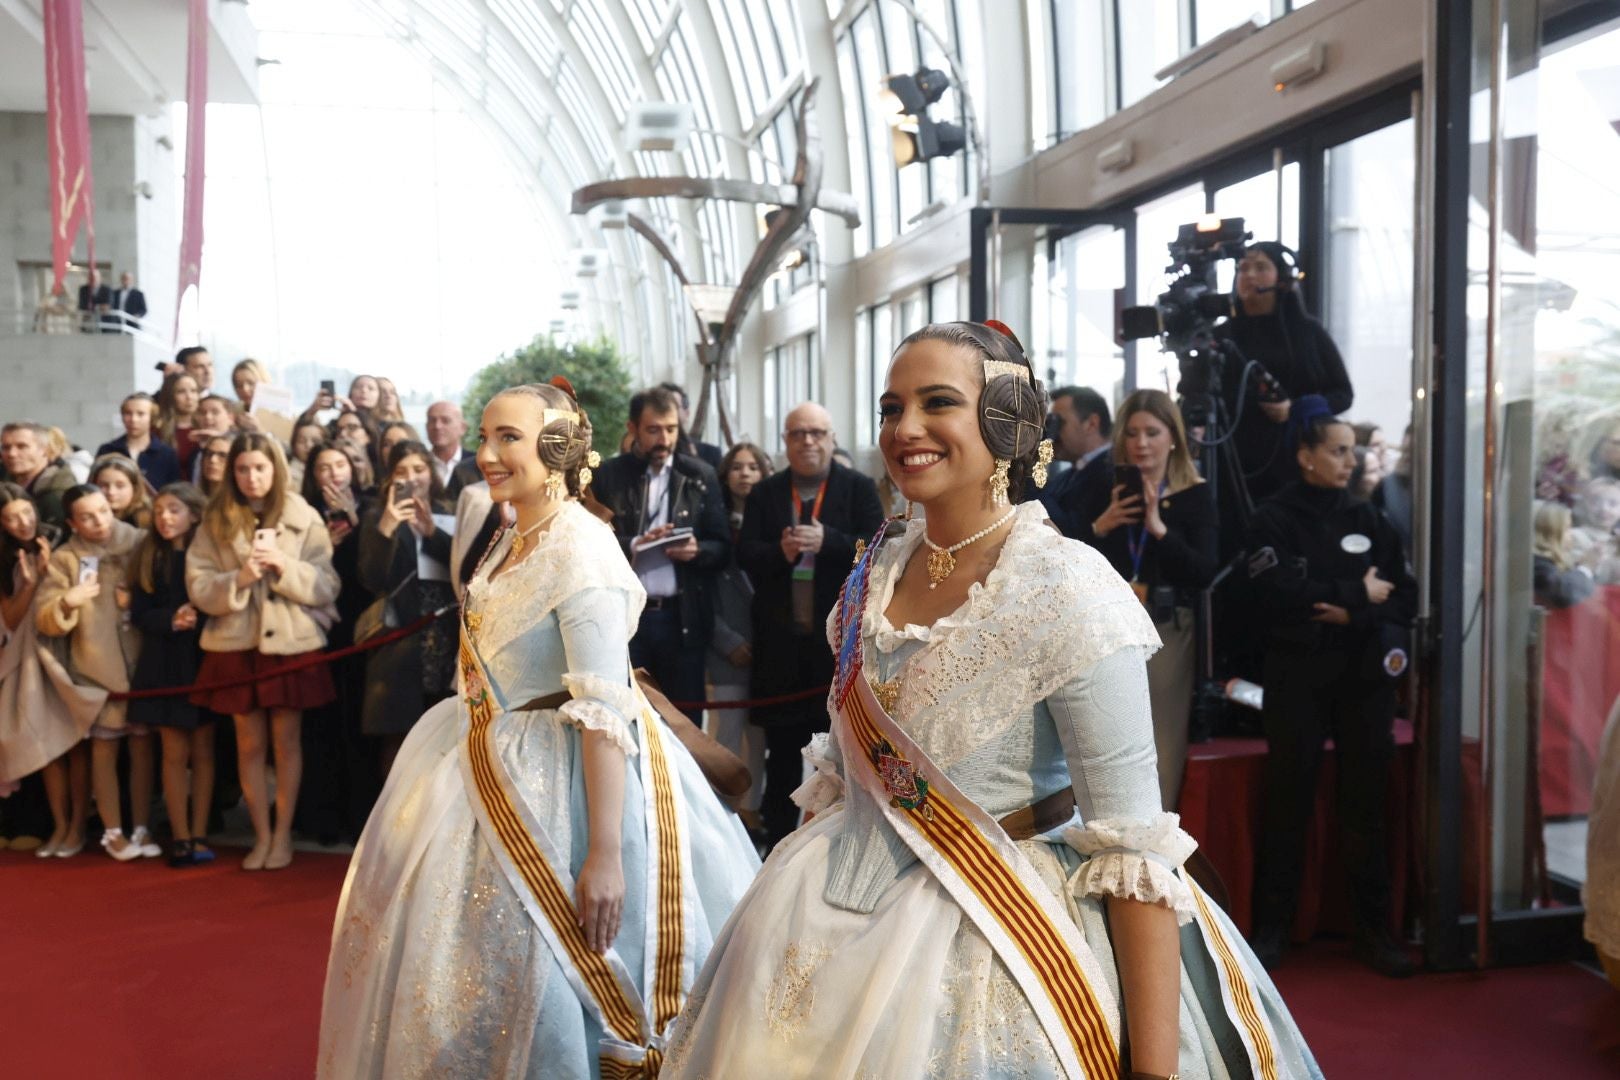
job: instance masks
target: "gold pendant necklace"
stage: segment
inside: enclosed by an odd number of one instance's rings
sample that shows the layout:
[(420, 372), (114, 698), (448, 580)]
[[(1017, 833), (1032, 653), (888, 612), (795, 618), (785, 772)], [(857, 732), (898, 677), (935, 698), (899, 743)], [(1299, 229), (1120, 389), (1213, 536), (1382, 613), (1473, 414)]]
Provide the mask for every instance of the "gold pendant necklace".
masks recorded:
[(999, 529), (1014, 517), (1017, 511), (1015, 506), (989, 526), (959, 542), (948, 547), (942, 547), (931, 540), (924, 531), (923, 538), (930, 550), (926, 565), (930, 590), (934, 590), (954, 572), (957, 562), (953, 555)]
[(511, 554), (515, 557), (520, 557), (527, 546), (526, 536), (531, 535), (544, 526), (560, 512), (563, 506), (559, 505), (556, 509), (527, 529), (517, 532), (514, 536), (511, 547)]

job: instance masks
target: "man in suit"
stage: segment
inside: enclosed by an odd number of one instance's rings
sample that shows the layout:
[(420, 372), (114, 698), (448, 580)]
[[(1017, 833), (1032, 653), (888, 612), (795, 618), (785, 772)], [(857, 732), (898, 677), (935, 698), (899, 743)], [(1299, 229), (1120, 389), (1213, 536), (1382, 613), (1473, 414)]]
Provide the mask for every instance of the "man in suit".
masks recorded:
[(1054, 523), (1068, 538), (1080, 538), (1082, 509), (1087, 507), (1096, 485), (1112, 485), (1111, 424), (1109, 405), (1099, 393), (1089, 388), (1069, 386), (1053, 391), (1048, 422), (1052, 436), (1055, 460), (1068, 463), (1071, 467), (1058, 474), (1038, 496)]
[[(647, 594), (647, 603), (629, 648), (633, 665), (648, 669), (667, 696), (676, 701), (703, 701), (705, 660), (714, 622), (713, 585), (730, 557), (729, 523), (716, 472), (703, 461), (676, 451), (681, 428), (678, 401), (667, 389), (657, 387), (632, 396), (628, 429), (633, 439), (631, 449), (602, 464), (590, 486), (595, 497), (612, 515), (613, 528)], [(675, 529), (690, 529), (692, 534), (671, 542), (668, 538)], [(693, 711), (692, 720), (701, 724), (701, 714)]]
[(696, 440), (690, 434), (690, 402), (683, 387), (671, 382), (665, 382), (658, 387), (674, 396), (678, 402), (680, 429), (680, 437), (679, 452), (702, 460), (718, 473), (723, 457), (721, 449), (717, 446)]
[(97, 332), (101, 314), (106, 312), (110, 303), (110, 290), (102, 283), (98, 269), (90, 268), (88, 282), (79, 289), (77, 308), (80, 314), (81, 332), (92, 333)]
[(112, 291), (109, 304), (110, 316), (104, 316), (102, 322), (103, 332), (133, 331), (140, 328), (141, 322), (148, 312), (143, 292), (135, 287), (133, 274), (126, 271), (121, 274), (118, 288)]
[(438, 401), (429, 406), (426, 416), (426, 434), (431, 451), (432, 467), (449, 498), (456, 499), (464, 482), (457, 476), (457, 466), (464, 462), (472, 462), (475, 455), (462, 447), (468, 427), (459, 406), (449, 401)]
[[(871, 538), (885, 517), (874, 481), (832, 460), (836, 439), (830, 415), (821, 405), (806, 402), (793, 409), (784, 422), (784, 437), (789, 467), (757, 484), (749, 495), (739, 536), (739, 562), (754, 584), (752, 697), (773, 697), (828, 685), (833, 673), (833, 655), (825, 636), (825, 623), (853, 563), (856, 541)], [(797, 810), (789, 798), (802, 779), (801, 751), (814, 733), (829, 730), (824, 696), (751, 710), (750, 721), (765, 728), (767, 751), (765, 783), (761, 813), (772, 845), (796, 828)]]

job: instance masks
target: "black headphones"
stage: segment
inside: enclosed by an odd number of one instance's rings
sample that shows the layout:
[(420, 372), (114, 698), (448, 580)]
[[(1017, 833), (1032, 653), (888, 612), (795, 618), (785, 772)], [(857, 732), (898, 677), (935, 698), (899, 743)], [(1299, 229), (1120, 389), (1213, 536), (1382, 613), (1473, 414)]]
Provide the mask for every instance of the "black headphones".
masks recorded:
[(1248, 245), (1244, 252), (1258, 251), (1266, 255), (1278, 269), (1278, 289), (1290, 288), (1303, 277), (1298, 256), (1294, 250), (1277, 241), (1259, 241)]

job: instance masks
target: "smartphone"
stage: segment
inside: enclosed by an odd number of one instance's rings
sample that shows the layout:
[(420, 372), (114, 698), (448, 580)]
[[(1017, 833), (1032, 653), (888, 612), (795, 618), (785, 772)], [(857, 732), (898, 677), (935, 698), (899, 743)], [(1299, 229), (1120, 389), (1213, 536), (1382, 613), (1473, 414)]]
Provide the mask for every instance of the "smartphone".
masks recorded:
[(79, 564), (78, 583), (83, 584), (95, 580), (99, 570), (99, 557), (91, 555), (80, 556)]
[(264, 551), (274, 549), (276, 540), (276, 533), (274, 529), (259, 529), (254, 532), (253, 547), (254, 551)]
[(1115, 464), (1113, 474), (1115, 487), (1123, 485), (1125, 490), (1121, 493), (1121, 501), (1134, 495), (1140, 498), (1144, 496), (1144, 481), (1140, 467), (1132, 464)]
[(391, 503), (398, 503), (406, 500), (412, 497), (413, 493), (413, 487), (408, 481), (400, 480), (393, 483)]
[(323, 379), (320, 382), (321, 393), (329, 395), (335, 395), (335, 384), (334, 380), (328, 379)]

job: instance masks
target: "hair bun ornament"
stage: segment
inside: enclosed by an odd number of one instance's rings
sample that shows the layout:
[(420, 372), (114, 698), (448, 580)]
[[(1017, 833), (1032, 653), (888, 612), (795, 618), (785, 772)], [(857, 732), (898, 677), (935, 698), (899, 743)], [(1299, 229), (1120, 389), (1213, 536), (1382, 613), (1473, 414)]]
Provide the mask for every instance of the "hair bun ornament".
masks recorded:
[(995, 330), (1012, 341), (1021, 354), (1025, 352), (1024, 348), (1016, 334), (1004, 323), (998, 320), (986, 320), (983, 325)]
[(562, 390), (577, 402), (578, 397), (576, 392), (570, 381), (565, 377), (561, 375), (554, 375), (548, 381), (551, 386)]

